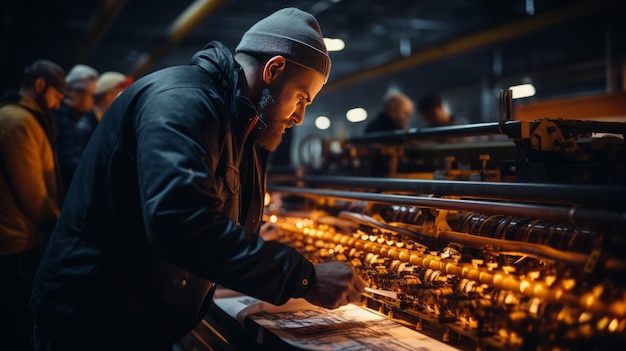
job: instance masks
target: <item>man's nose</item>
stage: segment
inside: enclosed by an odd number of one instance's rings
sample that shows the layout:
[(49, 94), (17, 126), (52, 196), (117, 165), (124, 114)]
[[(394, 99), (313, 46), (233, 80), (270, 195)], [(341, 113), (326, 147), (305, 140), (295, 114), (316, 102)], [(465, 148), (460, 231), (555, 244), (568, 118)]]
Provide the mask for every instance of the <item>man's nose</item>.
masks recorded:
[(296, 110), (296, 112), (292, 115), (292, 119), (293, 119), (296, 125), (301, 125), (303, 122), (304, 117), (305, 113), (306, 107), (302, 107)]

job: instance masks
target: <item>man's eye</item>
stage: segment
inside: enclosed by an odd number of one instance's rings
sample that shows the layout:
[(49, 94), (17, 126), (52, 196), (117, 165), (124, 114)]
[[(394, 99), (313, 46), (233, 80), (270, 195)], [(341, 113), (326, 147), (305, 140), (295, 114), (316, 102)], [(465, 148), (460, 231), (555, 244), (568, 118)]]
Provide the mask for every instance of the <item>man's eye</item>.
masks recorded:
[(304, 99), (305, 98), (301, 95), (298, 95), (298, 102), (302, 102)]

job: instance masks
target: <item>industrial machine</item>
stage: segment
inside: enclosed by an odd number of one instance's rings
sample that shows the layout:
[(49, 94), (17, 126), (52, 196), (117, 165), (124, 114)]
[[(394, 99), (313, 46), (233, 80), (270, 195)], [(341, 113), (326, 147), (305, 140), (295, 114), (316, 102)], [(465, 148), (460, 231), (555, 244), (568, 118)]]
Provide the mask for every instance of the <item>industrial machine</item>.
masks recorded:
[[(459, 350), (611, 350), (626, 343), (626, 199), (626, 151), (623, 146), (626, 124), (601, 122), (544, 119), (531, 122), (513, 121), (510, 117), (510, 92), (504, 91), (501, 97), (502, 110), (499, 122), (464, 126), (444, 127), (359, 137), (342, 143), (341, 147), (324, 153), (326, 172), (310, 169), (298, 175), (272, 174), (268, 188), (268, 198), (264, 220), (275, 223), (283, 230), (279, 240), (297, 248), (313, 262), (340, 261), (352, 266), (368, 284), (358, 306)], [(213, 309), (204, 324), (205, 340), (221, 338), (220, 347), (236, 349), (242, 344), (257, 349), (299, 349), (274, 342), (265, 346), (245, 331), (251, 320), (237, 327), (226, 327), (228, 318)], [(415, 344), (415, 350), (432, 349)], [(349, 350), (384, 349), (363, 347)]]

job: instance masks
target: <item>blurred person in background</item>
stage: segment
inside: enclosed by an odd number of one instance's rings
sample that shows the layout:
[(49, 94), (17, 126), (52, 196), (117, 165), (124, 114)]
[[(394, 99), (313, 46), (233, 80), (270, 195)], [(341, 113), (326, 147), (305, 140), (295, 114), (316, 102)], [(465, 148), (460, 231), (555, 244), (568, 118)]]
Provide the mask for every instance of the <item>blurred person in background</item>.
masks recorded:
[(107, 71), (101, 74), (97, 82), (94, 97), (94, 107), (92, 113), (97, 121), (100, 121), (102, 117), (108, 108), (121, 92), (122, 92), (134, 81), (133, 77), (127, 76), (118, 72)]
[(57, 109), (66, 92), (65, 71), (55, 63), (47, 60), (38, 60), (24, 70), (19, 90), (6, 93), (0, 100), (0, 278), (0, 350), (33, 350), (32, 331), (33, 327), (32, 316), (28, 309), (28, 300), (32, 290), (32, 280), (48, 237), (55, 224), (60, 212), (59, 178), (54, 147), (54, 137), (50, 111)]
[[(409, 127), (414, 110), (414, 103), (407, 95), (393, 88), (383, 96), (383, 110), (379, 112), (376, 116), (366, 127), (364, 133), (366, 134), (383, 132), (402, 131), (406, 131)], [(388, 155), (382, 155), (367, 160), (365, 166), (368, 171), (368, 175), (378, 177), (388, 176), (390, 172), (390, 160)]]
[(75, 123), (75, 129), (81, 137), (77, 137), (76, 140), (81, 142), (83, 151), (91, 135), (104, 114), (111, 104), (123, 90), (127, 88), (133, 81), (133, 77), (128, 77), (118, 72), (104, 72), (98, 79), (93, 97), (94, 101), (94, 106), (92, 110), (80, 116)]
[(99, 75), (98, 71), (88, 65), (78, 64), (69, 71), (66, 78), (67, 85), (69, 93), (63, 101), (60, 108), (55, 114), (55, 118), (57, 133), (57, 147), (64, 192), (68, 188), (80, 158), (86, 145), (90, 138), (97, 123), (96, 117), (86, 120), (81, 120), (84, 115), (92, 111), (94, 107), (94, 96)]
[(455, 116), (450, 113), (442, 98), (439, 94), (430, 94), (420, 98), (418, 101), (418, 111), (420, 115), (427, 124), (428, 127), (437, 127), (453, 125), (467, 124), (468, 122), (466, 119)]
[(365, 133), (382, 132), (387, 132), (397, 130), (407, 130), (410, 124), (411, 118), (414, 112), (414, 102), (406, 95), (399, 91), (393, 90), (384, 95), (383, 102), (383, 110), (365, 127)]

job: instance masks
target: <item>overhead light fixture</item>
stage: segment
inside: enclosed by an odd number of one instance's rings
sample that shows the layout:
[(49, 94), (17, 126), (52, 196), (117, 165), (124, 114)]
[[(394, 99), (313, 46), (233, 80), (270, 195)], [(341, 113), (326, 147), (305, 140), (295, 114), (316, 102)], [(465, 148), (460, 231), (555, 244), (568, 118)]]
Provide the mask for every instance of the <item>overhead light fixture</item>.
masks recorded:
[(330, 52), (343, 50), (345, 48), (345, 44), (343, 40), (342, 39), (334, 38), (324, 38), (324, 42), (328, 51)]
[(365, 109), (361, 108), (354, 108), (352, 109), (351, 109), (346, 112), (346, 116), (347, 120), (354, 123), (363, 121), (367, 119), (367, 112)]
[(531, 16), (535, 14), (535, 11), (534, 0), (526, 0), (525, 4), (526, 6), (526, 13)]
[(512, 87), (508, 88), (512, 90), (512, 99), (516, 99), (534, 96), (536, 92), (536, 91), (535, 87), (531, 84), (521, 84), (523, 85), (510, 86)]
[(320, 116), (315, 119), (315, 125), (318, 129), (323, 130), (325, 130), (329, 128), (331, 124), (331, 122), (329, 118), (325, 116)]

